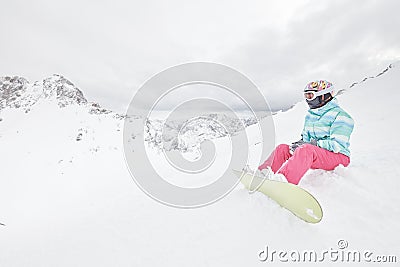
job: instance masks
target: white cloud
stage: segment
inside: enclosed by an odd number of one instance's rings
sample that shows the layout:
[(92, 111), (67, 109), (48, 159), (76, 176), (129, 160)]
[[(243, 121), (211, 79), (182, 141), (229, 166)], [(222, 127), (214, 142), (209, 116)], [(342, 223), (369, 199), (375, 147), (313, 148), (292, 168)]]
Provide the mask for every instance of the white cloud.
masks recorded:
[(310, 79), (321, 78), (331, 79), (343, 87), (365, 73), (376, 71), (399, 55), (399, 20), (396, 13), (399, 8), (398, 1), (251, 1), (139, 1), (52, 1), (48, 0), (32, 1), (16, 1), (4, 2), (0, 19), (0, 29), (3, 34), (0, 46), (0, 75), (21, 75), (32, 81), (41, 79), (54, 73), (63, 74), (84, 91), (88, 98), (114, 108), (125, 107), (138, 87), (154, 74), (170, 66), (189, 61), (213, 61), (229, 65), (243, 72), (257, 83), (272, 102), (273, 107), (290, 104), (299, 99), (298, 87)]
[(241, 69), (252, 77), (269, 99), (273, 107), (286, 106), (301, 98), (301, 90), (308, 81), (316, 79), (327, 79), (333, 81), (339, 88), (349, 86), (351, 82), (356, 81), (369, 74), (375, 74), (393, 61), (400, 58), (400, 35), (396, 34), (396, 29), (400, 28), (400, 20), (396, 14), (400, 7), (400, 3), (396, 1), (320, 1), (315, 7), (311, 2), (308, 6), (299, 8), (298, 15), (290, 19), (286, 29), (271, 29), (267, 27), (259, 35), (255, 36), (244, 46), (237, 49), (234, 56), (227, 57), (226, 61)]

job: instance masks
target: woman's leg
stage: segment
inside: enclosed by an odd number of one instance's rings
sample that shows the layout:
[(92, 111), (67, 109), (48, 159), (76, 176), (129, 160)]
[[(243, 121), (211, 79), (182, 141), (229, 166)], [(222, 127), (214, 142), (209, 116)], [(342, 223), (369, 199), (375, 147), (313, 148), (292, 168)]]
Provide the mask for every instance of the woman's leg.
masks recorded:
[(286, 144), (279, 144), (263, 164), (258, 167), (259, 170), (266, 169), (264, 168), (270, 167), (274, 173), (278, 171), (281, 167), (291, 156), (290, 152), (289, 151), (289, 146)]
[(310, 144), (306, 144), (301, 146), (296, 149), (293, 156), (282, 167), (278, 172), (284, 175), (290, 183), (298, 184), (301, 179), (306, 172), (310, 169), (317, 169), (332, 170), (341, 164), (347, 167), (350, 162), (349, 158), (345, 155), (339, 153), (335, 153), (319, 147)]

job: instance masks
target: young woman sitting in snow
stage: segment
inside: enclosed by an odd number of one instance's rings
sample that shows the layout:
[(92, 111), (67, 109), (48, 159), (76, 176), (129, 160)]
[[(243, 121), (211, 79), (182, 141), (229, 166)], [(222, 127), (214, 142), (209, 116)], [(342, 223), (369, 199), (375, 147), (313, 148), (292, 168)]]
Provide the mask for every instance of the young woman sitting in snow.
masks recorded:
[(289, 145), (285, 144), (278, 145), (271, 155), (268, 158), (258, 169), (262, 175), (274, 180), (286, 181), (297, 185), (305, 173), (310, 169), (317, 169), (332, 170), (339, 165), (348, 166), (350, 162), (349, 141), (354, 126), (354, 122), (350, 115), (340, 108), (336, 100), (333, 96), (333, 85), (327, 81), (321, 80), (308, 83), (304, 90), (304, 96), (309, 107), (305, 120), (304, 128), (302, 134), (302, 139)]

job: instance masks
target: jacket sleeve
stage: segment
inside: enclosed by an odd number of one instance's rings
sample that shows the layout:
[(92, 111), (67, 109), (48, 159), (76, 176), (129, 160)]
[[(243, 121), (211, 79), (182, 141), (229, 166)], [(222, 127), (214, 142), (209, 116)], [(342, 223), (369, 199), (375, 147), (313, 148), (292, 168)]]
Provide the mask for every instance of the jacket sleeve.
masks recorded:
[(310, 137), (307, 130), (306, 129), (307, 116), (306, 116), (302, 132), (301, 137), (302, 135), (302, 140), (307, 143), (310, 142)]
[(348, 151), (350, 136), (353, 130), (354, 126), (354, 122), (352, 118), (348, 114), (344, 112), (339, 112), (335, 119), (330, 128), (330, 136), (326, 139), (318, 140), (317, 145), (328, 150), (336, 153), (340, 153), (349, 154)]

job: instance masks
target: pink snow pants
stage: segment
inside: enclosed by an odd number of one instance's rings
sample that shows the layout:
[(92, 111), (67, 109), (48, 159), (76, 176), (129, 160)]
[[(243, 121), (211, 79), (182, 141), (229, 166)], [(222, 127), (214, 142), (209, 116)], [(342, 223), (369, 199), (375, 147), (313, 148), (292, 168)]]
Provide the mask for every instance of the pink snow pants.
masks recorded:
[(273, 152), (263, 164), (258, 167), (259, 170), (266, 169), (269, 165), (274, 173), (278, 172), (284, 175), (289, 182), (297, 185), (305, 173), (310, 169), (315, 169), (332, 170), (341, 164), (346, 167), (350, 164), (350, 158), (344, 154), (332, 152), (320, 147), (309, 144), (304, 144), (296, 149), (293, 155), (290, 154), (288, 144), (282, 144), (277, 146)]

